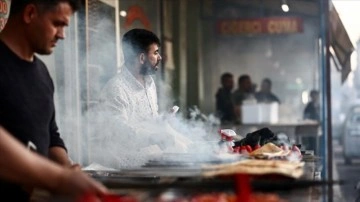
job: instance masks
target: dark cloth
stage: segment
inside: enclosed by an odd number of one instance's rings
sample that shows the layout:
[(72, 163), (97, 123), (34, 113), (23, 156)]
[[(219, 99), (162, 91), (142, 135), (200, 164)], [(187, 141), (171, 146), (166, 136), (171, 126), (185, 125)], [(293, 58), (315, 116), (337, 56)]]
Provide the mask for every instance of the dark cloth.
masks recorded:
[(217, 115), (220, 119), (222, 123), (230, 122), (234, 122), (236, 119), (235, 111), (234, 110), (234, 106), (232, 98), (232, 94), (231, 91), (220, 87), (216, 94), (216, 107)]
[(238, 89), (233, 93), (233, 101), (235, 105), (242, 105), (243, 101), (249, 99), (253, 97), (255, 95), (252, 93), (247, 93), (242, 91)]
[(280, 105), (280, 101), (277, 96), (270, 92), (269, 93), (261, 92), (257, 92), (255, 95), (255, 97), (258, 103), (259, 102), (265, 103), (278, 102)]
[[(48, 157), (49, 148), (55, 146), (59, 146), (66, 149), (64, 143), (59, 134), (57, 125), (55, 121), (55, 111), (53, 95), (54, 95), (54, 86), (52, 80), (44, 63), (39, 58), (35, 57), (32, 63), (21, 59), (7, 47), (4, 43), (0, 41), (0, 93), (1, 97), (0, 102), (0, 124), (12, 134), (12, 135), (26, 146), (30, 141), (36, 146), (38, 154)], [(24, 201), (24, 197), (29, 196), (20, 187), (3, 181), (0, 181), (0, 195), (5, 199), (7, 195), (14, 201)]]
[(306, 106), (304, 110), (303, 118), (306, 119), (314, 120), (316, 121), (320, 121), (320, 107), (319, 105), (314, 103), (315, 102), (309, 102)]

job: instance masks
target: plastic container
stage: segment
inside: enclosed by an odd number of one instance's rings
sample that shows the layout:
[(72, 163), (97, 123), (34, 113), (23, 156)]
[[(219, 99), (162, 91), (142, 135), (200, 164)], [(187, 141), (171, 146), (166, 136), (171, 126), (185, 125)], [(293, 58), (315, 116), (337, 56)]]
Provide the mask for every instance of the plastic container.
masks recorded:
[(275, 124), (273, 123), (278, 123), (279, 117), (279, 104), (275, 102), (276, 103), (245, 103), (241, 106), (241, 110), (242, 114), (241, 115), (242, 119), (241, 119), (243, 124), (251, 124), (268, 123)]

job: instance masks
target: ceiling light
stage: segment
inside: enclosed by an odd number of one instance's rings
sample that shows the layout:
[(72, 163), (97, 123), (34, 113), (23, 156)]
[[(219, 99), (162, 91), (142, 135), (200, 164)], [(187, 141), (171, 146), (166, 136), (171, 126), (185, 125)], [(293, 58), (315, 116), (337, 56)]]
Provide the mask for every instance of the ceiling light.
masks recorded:
[(287, 0), (283, 0), (282, 3), (281, 7), (284, 12), (289, 12), (289, 7), (286, 1)]
[(126, 17), (127, 16), (127, 12), (123, 10), (121, 10), (119, 14), (121, 15), (119, 16)]

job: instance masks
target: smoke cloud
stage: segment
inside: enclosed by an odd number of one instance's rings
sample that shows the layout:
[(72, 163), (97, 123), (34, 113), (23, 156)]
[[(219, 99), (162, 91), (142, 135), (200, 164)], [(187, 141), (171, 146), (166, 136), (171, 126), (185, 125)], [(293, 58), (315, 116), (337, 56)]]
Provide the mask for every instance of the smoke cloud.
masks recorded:
[[(169, 112), (174, 100), (170, 86), (159, 78), (159, 74), (153, 76), (157, 86), (160, 114), (157, 118), (145, 118), (140, 121), (124, 121), (118, 116), (117, 112), (103, 107), (99, 102), (100, 94), (104, 86), (112, 77), (116, 76), (117, 64), (123, 64), (123, 60), (116, 63), (116, 54), (113, 53), (115, 40), (113, 29), (114, 23), (111, 19), (104, 17), (97, 19), (96, 25), (92, 25), (92, 29), (103, 30), (98, 33), (90, 31), (92, 35), (89, 42), (89, 49), (80, 51), (80, 60), (87, 64), (87, 74), (82, 74), (81, 70), (71, 67), (65, 67), (65, 71), (71, 71), (71, 74), (56, 75), (57, 101), (60, 106), (58, 112), (59, 127), (68, 148), (70, 157), (85, 167), (92, 163), (96, 163), (104, 166), (117, 169), (142, 166), (151, 159), (170, 153), (192, 153), (203, 154), (203, 158), (209, 158), (217, 148), (218, 137), (217, 132), (219, 121), (215, 116), (202, 114), (198, 108), (186, 109), (181, 109), (175, 114)], [(85, 111), (82, 111), (83, 105), (79, 107), (79, 102), (85, 98), (81, 95), (88, 95), (90, 99)], [(73, 54), (65, 56), (65, 64), (71, 63), (66, 61), (73, 59)], [(89, 61), (85, 61), (81, 56), (88, 51)], [(72, 41), (64, 40), (65, 48)], [(84, 80), (90, 84), (83, 87)], [(64, 78), (70, 75), (75, 78)], [(76, 83), (72, 79), (76, 80), (76, 75), (78, 75)], [(65, 51), (60, 49), (58, 51)]]
[[(220, 121), (214, 116), (202, 114), (200, 110), (196, 107), (189, 109), (180, 108), (176, 115), (170, 112), (175, 99), (172, 94), (171, 86), (160, 79), (160, 72), (153, 76), (157, 86), (159, 105), (159, 116), (155, 118), (150, 118), (135, 122), (121, 120), (114, 111), (102, 107), (99, 101), (100, 93), (107, 81), (116, 75), (118, 68), (117, 64), (123, 64), (123, 61), (118, 61), (116, 55), (116, 46), (115, 25), (111, 13), (97, 15), (93, 13), (89, 19), (94, 23), (89, 23), (89, 30), (85, 31), (85, 21), (80, 18), (76, 21), (72, 20), (66, 34), (68, 38), (62, 42), (65, 47), (55, 49), (55, 54), (47, 59), (47, 63), (55, 83), (56, 93), (57, 120), (60, 132), (67, 146), (70, 157), (75, 161), (85, 167), (93, 163), (116, 169), (142, 166), (151, 159), (170, 153), (174, 154), (200, 154), (202, 159), (210, 158), (218, 148), (217, 142), (220, 138), (217, 133)], [(80, 38), (76, 42), (77, 34), (86, 32), (90, 35), (87, 46), (77, 46), (76, 43), (86, 43)], [(120, 59), (122, 60), (124, 50), (120, 49)], [(61, 59), (57, 59), (57, 53), (62, 57)], [(53, 65), (57, 69), (50, 70)], [(87, 65), (83, 70), (82, 65)]]
[(192, 117), (189, 119), (184, 118), (182, 114), (174, 114), (167, 112), (161, 113), (157, 118), (150, 118), (135, 122), (120, 120), (114, 112), (98, 108), (90, 110), (88, 114), (90, 122), (89, 139), (89, 146), (90, 162), (100, 164), (104, 166), (118, 169), (121, 168), (130, 168), (142, 166), (150, 160), (168, 153), (179, 154), (188, 153), (201, 154), (210, 156), (216, 151), (217, 147), (216, 141), (218, 138), (215, 126), (216, 120), (211, 116), (202, 115), (197, 108), (191, 111)]

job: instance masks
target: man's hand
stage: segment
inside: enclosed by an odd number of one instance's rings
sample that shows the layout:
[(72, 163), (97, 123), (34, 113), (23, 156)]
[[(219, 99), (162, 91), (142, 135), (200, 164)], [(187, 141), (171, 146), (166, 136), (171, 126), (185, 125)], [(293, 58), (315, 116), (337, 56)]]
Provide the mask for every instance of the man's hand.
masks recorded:
[(72, 162), (71, 162), (65, 149), (62, 147), (54, 146), (56, 147), (51, 147), (49, 150), (49, 158), (55, 162), (61, 165), (66, 167), (70, 167), (72, 166)]
[[(62, 195), (66, 194), (74, 196), (81, 196), (87, 193), (100, 195), (108, 193), (108, 190), (102, 185), (83, 172), (79, 170), (77, 165), (72, 169), (70, 167), (65, 167), (53, 162), (46, 158), (36, 153), (30, 151), (16, 139), (11, 136), (6, 130), (0, 127), (0, 152), (2, 156), (0, 159), (0, 177), (4, 180), (17, 184), (24, 187), (31, 192), (33, 187), (48, 190), (54, 193), (62, 194)], [(66, 158), (69, 163), (70, 165), (70, 160)], [(66, 154), (65, 150), (62, 151)]]
[(91, 194), (100, 196), (104, 195), (109, 194), (109, 192), (105, 186), (98, 182), (93, 179), (85, 173), (79, 170), (75, 169), (71, 169), (65, 168), (61, 175), (60, 174), (59, 179), (57, 185), (51, 190), (53, 193), (74, 196), (78, 197), (87, 194)]
[(81, 165), (76, 163), (77, 164), (72, 164), (70, 167), (70, 169), (78, 171), (81, 171), (81, 167), (82, 169)]

